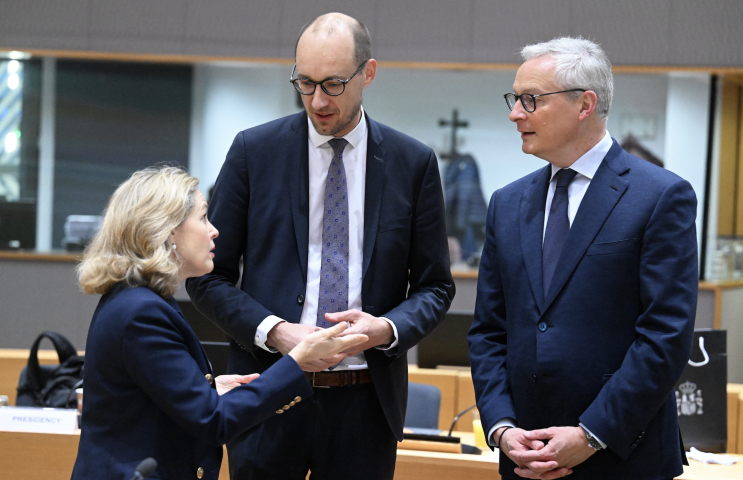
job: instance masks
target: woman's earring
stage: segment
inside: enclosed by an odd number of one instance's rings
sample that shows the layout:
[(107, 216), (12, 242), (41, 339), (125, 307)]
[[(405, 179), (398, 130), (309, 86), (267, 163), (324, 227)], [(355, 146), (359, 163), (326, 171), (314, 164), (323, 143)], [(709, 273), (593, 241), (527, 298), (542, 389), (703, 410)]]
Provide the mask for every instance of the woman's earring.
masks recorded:
[(177, 246), (174, 242), (172, 245), (173, 250), (176, 250), (177, 248)]

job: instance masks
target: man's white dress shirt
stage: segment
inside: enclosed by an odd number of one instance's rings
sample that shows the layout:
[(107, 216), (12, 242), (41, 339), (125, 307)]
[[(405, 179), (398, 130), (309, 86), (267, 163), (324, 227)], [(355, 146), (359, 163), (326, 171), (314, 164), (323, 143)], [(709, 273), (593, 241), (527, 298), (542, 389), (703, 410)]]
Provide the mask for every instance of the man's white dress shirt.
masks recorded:
[[(362, 106), (360, 122), (354, 129), (343, 137), (348, 143), (343, 152), (343, 162), (346, 174), (349, 214), (349, 281), (348, 308), (361, 310), (362, 306), (361, 292), (362, 282), (365, 183), (368, 131)], [(329, 167), (333, 157), (333, 150), (327, 142), (335, 137), (322, 135), (317, 132), (308, 117), (309, 131), (309, 227), (307, 284), (300, 324), (315, 326), (317, 321), (317, 311), (319, 292), (322, 248), (322, 227), (325, 184)], [(254, 341), (257, 346), (272, 352), (276, 351), (265, 344), (269, 332), (276, 324), (285, 320), (273, 315), (266, 318), (258, 327)], [(357, 355), (344, 359), (334, 370), (368, 369), (363, 351)], [(392, 326), (394, 338), (392, 344), (384, 349), (392, 348), (397, 345), (397, 331), (395, 325), (388, 319), (381, 317)]]

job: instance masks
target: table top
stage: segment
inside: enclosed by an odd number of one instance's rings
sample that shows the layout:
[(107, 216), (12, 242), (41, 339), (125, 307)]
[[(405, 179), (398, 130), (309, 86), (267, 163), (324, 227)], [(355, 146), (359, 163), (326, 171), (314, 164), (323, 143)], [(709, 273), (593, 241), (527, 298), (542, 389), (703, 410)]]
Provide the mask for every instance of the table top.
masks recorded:
[[(78, 434), (44, 434), (0, 432), (0, 442), (4, 447), (0, 452), (0, 464), (4, 465), (4, 474), (11, 474), (7, 478), (24, 478), (28, 480), (68, 480), (77, 452)], [(399, 449), (395, 476), (395, 480), (451, 480), (451, 478), (466, 478), (470, 480), (499, 480), (497, 457), (488, 450), (481, 455), (470, 455), (436, 452), (416, 451)], [(704, 464), (691, 460), (680, 480), (716, 480), (743, 479), (743, 459), (732, 466)], [(464, 444), (472, 444), (473, 434), (466, 432), (458, 432)], [(228, 470), (225, 459), (220, 479), (228, 477)], [(29, 470), (28, 465), (35, 465)]]
[[(424, 462), (432, 462), (434, 466), (439, 468), (443, 465), (459, 468), (473, 468), (489, 474), (491, 479), (498, 479), (498, 456), (489, 450), (485, 450), (482, 455), (468, 455), (448, 453), (405, 450), (398, 449), (398, 467), (401, 462), (401, 456), (404, 457), (403, 463), (411, 462), (415, 463)], [(743, 479), (743, 457), (735, 464), (730, 466), (709, 464), (703, 464), (695, 460), (689, 459), (690, 466), (684, 466), (684, 474), (676, 478), (683, 480), (710, 480)], [(470, 432), (453, 432), (454, 436), (459, 436), (465, 444), (474, 444), (474, 434)]]
[(689, 459), (690, 466), (684, 466), (684, 474), (676, 478), (686, 480), (712, 480), (735, 479), (743, 479), (743, 460), (739, 460), (736, 464), (730, 466), (709, 464), (703, 464), (695, 460)]

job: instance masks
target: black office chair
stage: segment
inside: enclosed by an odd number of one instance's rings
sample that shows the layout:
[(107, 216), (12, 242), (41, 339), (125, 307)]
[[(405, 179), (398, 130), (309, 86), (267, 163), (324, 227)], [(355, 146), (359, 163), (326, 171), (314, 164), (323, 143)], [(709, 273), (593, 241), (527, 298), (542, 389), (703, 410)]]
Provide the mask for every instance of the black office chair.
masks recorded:
[(431, 385), (409, 382), (409, 388), (405, 427), (412, 428), (438, 429), (440, 404), (441, 400), (441, 393), (438, 387)]

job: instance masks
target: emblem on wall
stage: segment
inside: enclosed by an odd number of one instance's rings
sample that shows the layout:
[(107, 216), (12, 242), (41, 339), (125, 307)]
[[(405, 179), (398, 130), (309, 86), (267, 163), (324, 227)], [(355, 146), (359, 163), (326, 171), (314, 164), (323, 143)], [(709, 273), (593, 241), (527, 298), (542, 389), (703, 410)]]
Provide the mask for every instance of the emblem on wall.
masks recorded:
[(703, 404), (702, 391), (697, 389), (697, 384), (688, 381), (679, 385), (676, 392), (677, 412), (679, 416), (686, 415), (684, 416), (703, 415)]

